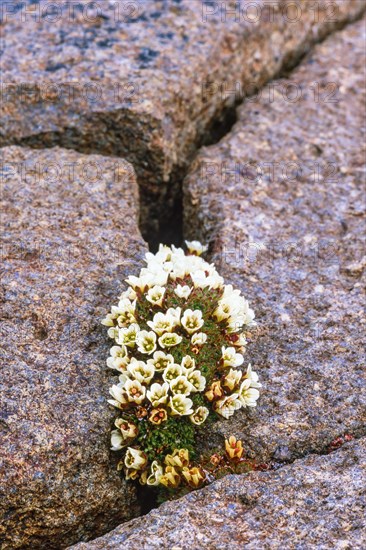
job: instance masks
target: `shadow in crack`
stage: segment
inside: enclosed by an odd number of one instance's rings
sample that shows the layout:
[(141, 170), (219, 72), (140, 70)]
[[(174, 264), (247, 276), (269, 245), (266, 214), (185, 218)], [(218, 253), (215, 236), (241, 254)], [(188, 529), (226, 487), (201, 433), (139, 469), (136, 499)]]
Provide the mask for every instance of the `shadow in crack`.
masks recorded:
[(157, 495), (155, 491), (150, 487), (137, 484), (137, 497), (140, 504), (141, 510), (141, 515), (146, 515), (152, 510), (159, 507), (157, 500)]
[(194, 158), (202, 146), (207, 146), (216, 144), (226, 135), (230, 132), (237, 120), (236, 104), (225, 110), (211, 125), (195, 146), (194, 153), (184, 165), (174, 169), (167, 187), (167, 193), (160, 209), (159, 219), (155, 220), (157, 224), (150, 224), (150, 226), (158, 227), (156, 231), (149, 230), (148, 232), (142, 229), (147, 226), (146, 221), (142, 218), (140, 221), (140, 227), (143, 237), (148, 244), (150, 252), (157, 252), (160, 243), (181, 247), (184, 241), (183, 226), (183, 181)]

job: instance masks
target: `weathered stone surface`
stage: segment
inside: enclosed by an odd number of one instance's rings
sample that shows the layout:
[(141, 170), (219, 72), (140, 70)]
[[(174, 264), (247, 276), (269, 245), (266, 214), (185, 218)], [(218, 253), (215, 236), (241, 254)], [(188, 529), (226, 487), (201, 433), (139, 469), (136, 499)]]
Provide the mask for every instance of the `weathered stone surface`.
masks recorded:
[(283, 467), (278, 470), (240, 476), (230, 475), (202, 490), (197, 491), (176, 501), (166, 503), (147, 515), (124, 524), (105, 536), (91, 542), (73, 546), (75, 550), (99, 550), (121, 549), (128, 550), (177, 549), (204, 550), (253, 549), (340, 549), (351, 548), (355, 550), (364, 548), (366, 544), (366, 480), (365, 461), (366, 444), (364, 439), (353, 443), (328, 456), (312, 456)]
[(61, 548), (80, 540), (103, 533), (139, 513), (134, 487), (120, 478), (109, 455), (109, 434), (114, 414), (106, 403), (110, 381), (105, 362), (108, 351), (108, 343), (100, 320), (119, 294), (124, 277), (139, 264), (145, 248), (137, 228), (137, 186), (132, 167), (121, 159), (87, 156), (59, 148), (41, 151), (11, 147), (1, 149), (2, 236), (1, 319), (2, 362), (0, 404), (0, 548)]
[[(204, 446), (219, 444), (224, 433), (238, 435), (260, 460), (286, 462), (311, 451), (321, 452), (332, 439), (343, 433), (366, 434), (366, 385), (362, 342), (365, 326), (363, 311), (365, 274), (364, 217), (364, 98), (364, 20), (329, 38), (287, 79), (277, 81), (274, 101), (268, 100), (270, 89), (266, 87), (256, 102), (245, 102), (238, 111), (239, 120), (228, 135), (217, 145), (203, 149), (185, 182), (185, 208), (187, 236), (211, 241), (212, 257), (224, 276), (247, 296), (257, 314), (259, 329), (253, 333), (246, 357), (259, 373), (264, 386), (257, 410), (237, 413), (232, 420), (216, 423), (216, 434), (202, 442)], [(282, 93), (289, 82), (302, 92), (297, 102), (287, 102)], [(329, 101), (330, 83), (336, 83), (335, 103)], [(314, 99), (314, 86), (319, 82), (319, 100)]]
[(83, 152), (121, 156), (134, 164), (142, 188), (142, 222), (148, 237), (150, 227), (157, 225), (158, 214), (165, 215), (178, 191), (177, 186), (168, 187), (168, 179), (177, 180), (212, 123), (231, 105), (245, 94), (261, 86), (286, 66), (291, 65), (314, 43), (336, 28), (357, 17), (365, 8), (364, 0), (324, 0), (314, 3), (298, 0), (298, 8), (292, 0), (243, 0), (235, 4), (233, 14), (230, 1), (207, 3), (198, 0), (177, 0), (146, 2), (95, 2), (95, 9), (89, 0), (55, 2), (27, 0), (18, 4), (5, 3), (3, 11), (2, 99), (0, 144), (20, 143), (34, 147), (58, 145)]

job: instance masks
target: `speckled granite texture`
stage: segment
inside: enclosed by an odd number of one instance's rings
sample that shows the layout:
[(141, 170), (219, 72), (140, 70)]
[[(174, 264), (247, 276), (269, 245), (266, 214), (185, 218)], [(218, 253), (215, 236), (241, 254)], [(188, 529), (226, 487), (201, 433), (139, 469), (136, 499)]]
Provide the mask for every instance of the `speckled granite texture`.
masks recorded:
[(231, 549), (266, 550), (344, 549), (361, 550), (366, 546), (366, 481), (365, 460), (366, 444), (364, 439), (350, 444), (328, 456), (310, 456), (274, 471), (250, 474), (246, 476), (228, 476), (206, 488), (195, 492), (177, 501), (166, 503), (147, 515), (124, 524), (105, 536), (94, 541), (74, 546), (74, 550), (110, 550), (114, 549), (133, 550), (227, 550)]
[[(365, 84), (364, 69), (365, 21), (361, 21), (336, 34), (320, 45), (287, 80), (278, 80), (273, 102), (268, 101), (268, 87), (255, 102), (246, 102), (239, 108), (239, 121), (218, 145), (202, 149), (185, 182), (185, 211), (187, 236), (211, 241), (212, 257), (223, 276), (248, 297), (257, 315), (259, 327), (251, 336), (246, 359), (252, 362), (263, 383), (262, 394), (256, 410), (239, 412), (230, 420), (217, 423), (213, 433), (202, 441), (203, 446), (218, 444), (224, 435), (233, 434), (241, 437), (248, 448), (263, 461), (287, 462), (309, 451), (321, 452), (332, 439), (346, 432), (362, 435), (366, 432), (366, 386), (363, 341), (365, 322), (363, 311), (366, 261), (364, 235)], [(284, 100), (282, 90), (290, 82), (303, 91), (297, 103)], [(337, 83), (336, 102), (329, 102), (329, 83)], [(320, 100), (315, 102), (312, 87), (315, 82), (320, 83)]]
[(216, 2), (208, 5), (200, 0), (138, 1), (131, 2), (104, 0), (93, 9), (89, 0), (71, 2), (42, 0), (38, 2), (27, 0), (23, 9), (6, 9), (3, 15), (2, 96), (0, 144), (19, 143), (36, 147), (59, 145), (86, 153), (98, 153), (124, 157), (135, 165), (142, 191), (142, 225), (147, 239), (158, 225), (158, 217), (164, 218), (178, 192), (178, 185), (168, 185), (169, 180), (177, 182), (195, 150), (204, 137), (213, 121), (217, 121), (226, 108), (273, 77), (285, 66), (291, 65), (314, 43), (336, 28), (357, 17), (366, 7), (364, 0), (321, 0), (314, 3), (307, 0), (298, 0), (299, 9), (293, 10), (293, 0), (241, 0), (233, 14), (232, 2)]
[(121, 159), (86, 156), (60, 148), (38, 151), (9, 147), (0, 150), (2, 203), (1, 344), (2, 363), (0, 401), (0, 545), (2, 549), (31, 548), (58, 549), (90, 536), (103, 533), (140, 513), (134, 487), (121, 479), (109, 454), (109, 435), (114, 413), (106, 403), (110, 378), (104, 363), (109, 350), (105, 331), (99, 322), (122, 288), (125, 276), (139, 265), (145, 248), (136, 226), (137, 186), (132, 167)]

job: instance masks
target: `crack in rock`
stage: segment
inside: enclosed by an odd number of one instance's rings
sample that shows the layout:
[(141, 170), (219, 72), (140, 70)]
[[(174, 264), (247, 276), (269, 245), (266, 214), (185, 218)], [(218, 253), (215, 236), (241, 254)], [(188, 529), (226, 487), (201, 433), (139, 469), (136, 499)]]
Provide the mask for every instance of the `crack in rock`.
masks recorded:
[[(311, 46), (336, 29), (359, 17), (365, 9), (364, 0), (333, 0), (331, 14), (328, 2), (318, 1), (316, 11), (307, 0), (299, 0), (299, 14), (291, 15), (291, 0), (273, 0), (269, 5), (263, 0), (257, 1), (258, 15), (250, 18), (245, 11), (235, 18), (220, 13), (206, 13), (201, 0), (183, 0), (179, 2), (147, 2), (141, 5), (141, 13), (129, 16), (125, 13), (112, 14), (107, 3), (94, 9), (88, 2), (87, 18), (82, 3), (71, 13), (62, 9), (50, 26), (47, 16), (28, 17), (22, 22), (21, 13), (5, 17), (2, 25), (4, 50), (2, 55), (3, 85), (1, 145), (18, 144), (39, 148), (52, 147), (58, 145), (88, 154), (97, 153), (125, 158), (135, 166), (141, 191), (141, 228), (145, 239), (153, 245), (168, 224), (159, 225), (179, 203), (180, 182), (199, 146), (218, 131), (211, 126), (244, 97), (257, 90), (286, 67), (292, 67)], [(174, 240), (181, 238), (179, 226), (170, 237)]]

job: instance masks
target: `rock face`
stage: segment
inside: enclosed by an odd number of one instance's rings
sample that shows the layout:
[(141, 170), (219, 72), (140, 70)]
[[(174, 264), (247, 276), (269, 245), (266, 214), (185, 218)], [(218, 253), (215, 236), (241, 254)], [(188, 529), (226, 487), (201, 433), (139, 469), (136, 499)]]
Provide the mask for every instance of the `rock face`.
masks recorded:
[(98, 153), (123, 157), (134, 164), (142, 189), (142, 223), (147, 239), (151, 238), (150, 228), (157, 228), (159, 215), (164, 216), (178, 193), (177, 185), (168, 185), (168, 181), (177, 182), (199, 143), (204, 139), (213, 121), (217, 121), (225, 110), (265, 83), (284, 67), (291, 65), (317, 41), (333, 30), (358, 17), (365, 8), (364, 0), (338, 0), (310, 3), (306, 0), (299, 0), (297, 8), (293, 0), (262, 0), (237, 2), (234, 14), (229, 2), (203, 2), (199, 0), (177, 0), (146, 2), (96, 2), (95, 7), (87, 0), (76, 3), (27, 0), (19, 4), (5, 3), (3, 12), (2, 99), (0, 145), (21, 144), (42, 148), (57, 145), (87, 153)]
[(1, 319), (2, 367), (0, 401), (0, 544), (1, 548), (60, 548), (115, 527), (119, 523), (139, 514), (135, 489), (121, 480), (109, 455), (109, 436), (113, 415), (106, 402), (109, 384), (105, 361), (108, 351), (106, 335), (99, 322), (118, 295), (127, 272), (139, 264), (145, 248), (136, 226), (137, 186), (132, 167), (121, 159), (87, 156), (58, 148), (41, 151), (10, 147), (1, 150), (2, 201), (2, 238)]
[[(229, 134), (216, 145), (202, 150), (185, 182), (186, 236), (211, 241), (212, 256), (221, 273), (247, 296), (256, 312), (260, 328), (253, 333), (246, 357), (259, 373), (264, 386), (257, 410), (238, 412), (232, 420), (216, 423), (216, 434), (202, 442), (203, 447), (218, 445), (224, 435), (238, 435), (260, 460), (287, 462), (310, 451), (321, 452), (332, 439), (344, 433), (365, 434), (366, 399), (362, 337), (365, 325), (362, 309), (365, 261), (363, 205), (364, 171), (364, 94), (363, 58), (365, 25), (363, 20), (328, 39), (315, 50), (288, 79), (279, 80), (263, 90), (256, 102), (245, 102), (238, 111), (238, 121)], [(284, 89), (301, 94), (296, 102), (287, 100)]]
[(352, 443), (326, 457), (312, 456), (283, 467), (276, 471), (252, 473), (247, 476), (228, 476), (206, 488), (175, 501), (167, 503), (143, 517), (124, 524), (105, 536), (94, 541), (74, 546), (74, 550), (101, 550), (122, 549), (126, 550), (177, 549), (189, 548), (195, 550), (203, 548), (208, 550), (247, 549), (303, 549), (318, 548), (327, 549), (342, 548), (363, 549), (366, 543), (365, 453), (366, 444), (365, 439)]

